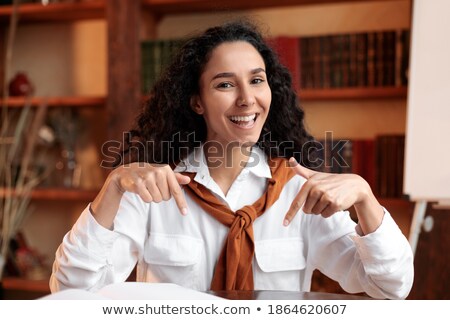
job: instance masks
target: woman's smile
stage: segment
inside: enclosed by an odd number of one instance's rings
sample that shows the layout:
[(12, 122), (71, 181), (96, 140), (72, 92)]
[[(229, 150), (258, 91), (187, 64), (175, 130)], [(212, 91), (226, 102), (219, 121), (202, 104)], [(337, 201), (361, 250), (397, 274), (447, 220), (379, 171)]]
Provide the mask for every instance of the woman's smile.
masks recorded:
[(234, 115), (229, 117), (230, 120), (237, 128), (242, 129), (251, 129), (255, 127), (255, 124), (258, 117), (259, 113), (251, 113), (253, 114), (245, 115)]

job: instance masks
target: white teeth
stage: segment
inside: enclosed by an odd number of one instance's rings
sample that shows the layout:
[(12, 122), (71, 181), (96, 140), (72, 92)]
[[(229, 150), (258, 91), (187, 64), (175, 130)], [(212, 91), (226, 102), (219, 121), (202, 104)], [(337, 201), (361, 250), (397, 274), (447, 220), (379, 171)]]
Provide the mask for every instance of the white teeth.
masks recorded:
[(246, 122), (254, 120), (256, 118), (256, 114), (251, 114), (253, 115), (245, 116), (232, 116), (229, 118), (233, 121), (241, 121)]

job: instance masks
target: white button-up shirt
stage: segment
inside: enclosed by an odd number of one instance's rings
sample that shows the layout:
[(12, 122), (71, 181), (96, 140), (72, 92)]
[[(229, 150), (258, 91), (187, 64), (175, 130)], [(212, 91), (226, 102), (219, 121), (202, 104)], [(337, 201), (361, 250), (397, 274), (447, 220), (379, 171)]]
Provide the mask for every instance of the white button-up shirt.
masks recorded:
[[(213, 218), (185, 194), (188, 207), (188, 215), (182, 217), (173, 198), (160, 203), (145, 203), (138, 195), (126, 192), (123, 196), (111, 231), (99, 225), (86, 208), (57, 250), (50, 284), (52, 292), (68, 288), (81, 288), (94, 291), (110, 283), (125, 281), (137, 262), (137, 281), (158, 282), (169, 282), (202, 291), (209, 289), (215, 266), (229, 229)], [(253, 262), (254, 290), (281, 290), (310, 291), (312, 272), (316, 269), (338, 282), (348, 293), (365, 292), (374, 298), (405, 298), (411, 289), (413, 278), (413, 256), (409, 244), (386, 209), (382, 223), (376, 231), (364, 236), (357, 235), (359, 228), (351, 219), (347, 211), (339, 212), (326, 219), (319, 215), (305, 214), (300, 210), (288, 227), (283, 226), (284, 216), (305, 180), (302, 176), (294, 176), (285, 186), (278, 200), (260, 217), (254, 223), (255, 256)], [(261, 149), (254, 147), (250, 161), (233, 183), (226, 196), (210, 176), (202, 148), (197, 148), (175, 171), (195, 172), (195, 180), (203, 185), (234, 211), (253, 203), (265, 192), (267, 180), (271, 175), (266, 156)]]

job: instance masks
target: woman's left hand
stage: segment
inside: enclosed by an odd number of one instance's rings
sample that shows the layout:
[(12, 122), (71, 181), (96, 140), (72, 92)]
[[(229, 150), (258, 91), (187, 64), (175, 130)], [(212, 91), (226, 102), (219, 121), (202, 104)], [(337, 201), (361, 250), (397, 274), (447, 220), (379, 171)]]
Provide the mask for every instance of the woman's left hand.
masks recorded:
[[(294, 158), (290, 158), (289, 163), (295, 172), (307, 180), (303, 185), (299, 192), (293, 201), (285, 217), (284, 224), (286, 226), (290, 223), (300, 209), (303, 207), (303, 213), (321, 215), (326, 218), (339, 211), (345, 210), (354, 205), (357, 210), (358, 218), (365, 220), (373, 220), (376, 227), (381, 223), (382, 215), (381, 207), (374, 196), (368, 183), (361, 177), (355, 174), (334, 174), (319, 172), (303, 167)], [(364, 211), (367, 215), (360, 217), (361, 211)], [(371, 209), (374, 212), (370, 218)], [(362, 210), (358, 211), (358, 205)], [(368, 232), (374, 230), (364, 230)]]

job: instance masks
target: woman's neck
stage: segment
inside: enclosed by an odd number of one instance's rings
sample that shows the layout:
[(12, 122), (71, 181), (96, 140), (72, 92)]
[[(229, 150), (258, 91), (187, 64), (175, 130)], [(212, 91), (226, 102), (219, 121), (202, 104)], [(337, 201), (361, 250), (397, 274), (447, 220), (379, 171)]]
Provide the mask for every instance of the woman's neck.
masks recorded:
[(248, 162), (251, 152), (251, 146), (239, 146), (239, 145), (223, 147), (223, 145), (211, 145), (207, 143), (203, 146), (206, 160), (209, 170), (211, 176), (221, 189), (226, 196), (232, 184), (237, 177)]

